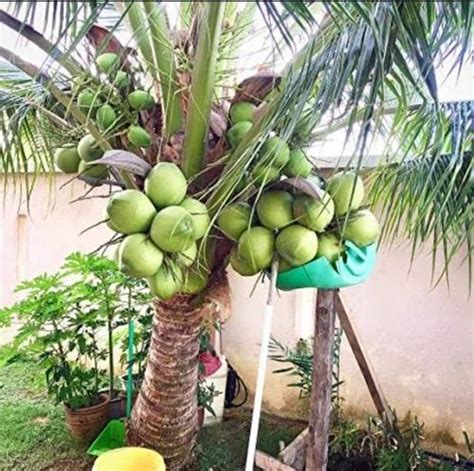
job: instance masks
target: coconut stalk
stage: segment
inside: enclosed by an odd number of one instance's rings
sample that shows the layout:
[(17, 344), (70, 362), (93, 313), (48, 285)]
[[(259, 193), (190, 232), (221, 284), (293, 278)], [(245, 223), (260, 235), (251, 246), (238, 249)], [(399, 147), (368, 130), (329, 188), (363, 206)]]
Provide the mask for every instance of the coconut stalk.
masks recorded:
[(128, 1), (122, 1), (117, 3), (118, 8), (120, 9), (125, 13), (130, 29), (137, 44), (141, 62), (146, 72), (150, 73), (156, 79), (157, 77), (153, 52), (149, 38), (147, 27), (146, 16), (144, 12), (142, 2)]
[(225, 2), (206, 2), (204, 12), (200, 24), (199, 36), (192, 75), (189, 109), (188, 110), (183, 148), (183, 157), (182, 168), (185, 175), (188, 179), (194, 176), (202, 170), (207, 143), (209, 124), (214, 88), (216, 67), (223, 17), (225, 9)]
[(150, 42), (156, 69), (158, 73), (161, 91), (161, 102), (165, 118), (165, 124), (163, 132), (164, 136), (171, 136), (180, 130), (182, 126), (181, 98), (176, 78), (173, 45), (170, 39), (171, 35), (168, 27), (166, 15), (163, 7), (153, 2), (143, 2), (144, 8), (147, 14), (151, 33)]
[(327, 470), (328, 454), (328, 440), (330, 427), (333, 351), (333, 347), (335, 323), (335, 310), (334, 306), (336, 290), (318, 290), (317, 295), (315, 319), (315, 326), (313, 348), (312, 385), (308, 441), (306, 456), (306, 471), (323, 471)]

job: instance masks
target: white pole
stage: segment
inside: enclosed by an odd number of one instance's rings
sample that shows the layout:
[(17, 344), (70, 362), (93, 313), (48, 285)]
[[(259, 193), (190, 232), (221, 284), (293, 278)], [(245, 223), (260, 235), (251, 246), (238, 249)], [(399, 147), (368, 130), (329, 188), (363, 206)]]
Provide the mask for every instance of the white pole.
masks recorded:
[(258, 370), (253, 409), (251, 427), (247, 455), (245, 471), (253, 471), (256, 451), (256, 447), (258, 435), (263, 395), (265, 380), (265, 376), (268, 357), (268, 350), (272, 327), (273, 309), (273, 299), (275, 288), (278, 265), (278, 260), (276, 257), (273, 262), (271, 275), (269, 291), (264, 313), (264, 321), (261, 344)]

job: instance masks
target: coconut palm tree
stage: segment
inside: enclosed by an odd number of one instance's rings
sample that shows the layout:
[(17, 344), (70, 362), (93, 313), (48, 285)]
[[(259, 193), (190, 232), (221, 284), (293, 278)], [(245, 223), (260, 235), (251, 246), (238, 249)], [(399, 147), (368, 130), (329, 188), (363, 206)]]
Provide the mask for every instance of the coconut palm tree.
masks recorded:
[[(55, 175), (54, 150), (66, 142), (77, 142), (86, 132), (92, 135), (106, 153), (102, 160), (112, 168), (107, 177), (77, 176), (92, 187), (142, 188), (144, 175), (159, 160), (179, 163), (195, 195), (206, 203), (213, 222), (228, 202), (246, 198), (262, 188), (241, 180), (258, 161), (263, 141), (275, 132), (293, 148), (307, 148), (337, 132), (343, 131), (342, 139), (351, 142), (352, 156), (344, 165), (363, 172), (370, 143), (377, 138), (386, 144), (374, 170), (367, 177), (371, 185), (371, 199), (382, 213), (385, 241), (402, 234), (411, 237), (414, 254), (426, 242), (432, 245), (433, 263), (442, 252), (441, 276), (446, 275), (453, 256), (463, 246), (467, 246), (466, 266), (471, 274), (473, 189), (472, 136), (472, 102), (439, 102), (436, 68), (444, 62), (455, 71), (463, 65), (470, 43), (473, 8), (471, 2), (201, 2), (161, 2), (105, 1), (49, 2), (41, 8), (37, 2), (9, 2), (6, 11), (0, 10), (0, 21), (46, 55), (43, 63), (37, 65), (0, 46), (1, 165), (6, 175), (21, 173), (18, 183), (29, 196), (39, 173)], [(212, 228), (201, 243), (210, 280), (205, 291), (195, 296), (177, 295), (167, 301), (155, 301), (156, 313), (145, 379), (128, 427), (128, 442), (155, 448), (165, 456), (170, 469), (184, 469), (192, 463), (197, 431), (197, 362), (199, 330), (203, 317), (225, 317), (230, 307), (226, 268), (232, 244)], [(132, 79), (127, 92), (138, 87), (150, 89), (157, 103), (136, 118), (153, 139), (150, 148), (133, 148), (121, 127), (103, 131), (91, 114), (78, 106), (77, 95), (84, 83), (119, 110), (127, 95), (114, 92), (95, 64), (95, 57), (105, 52), (118, 53), (122, 70)], [(253, 126), (233, 148), (226, 138), (229, 105), (245, 101), (257, 106)], [(257, 73), (239, 81), (239, 64), (247, 65), (256, 56), (261, 65)], [(266, 171), (273, 165), (268, 159), (261, 163)], [(41, 14), (43, 29), (34, 26)]]

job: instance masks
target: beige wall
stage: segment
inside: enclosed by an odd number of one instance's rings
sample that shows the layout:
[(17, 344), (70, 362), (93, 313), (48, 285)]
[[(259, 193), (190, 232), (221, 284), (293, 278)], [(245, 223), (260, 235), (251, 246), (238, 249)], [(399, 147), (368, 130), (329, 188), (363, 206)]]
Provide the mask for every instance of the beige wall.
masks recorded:
[[(402, 416), (409, 410), (417, 413), (431, 431), (449, 431), (459, 441), (463, 425), (474, 437), (474, 305), (468, 297), (466, 270), (452, 268), (450, 292), (441, 284), (435, 291), (430, 288), (430, 257), (418, 257), (409, 275), (409, 251), (407, 247), (383, 249), (373, 277), (363, 285), (343, 290), (342, 296), (388, 399)], [(83, 184), (77, 182), (60, 191), (50, 190), (46, 179), (41, 179), (31, 199), (30, 216), (11, 187), (0, 208), (0, 306), (14, 300), (13, 289), (20, 279), (58, 268), (67, 254), (76, 250), (91, 251), (112, 234), (104, 225), (79, 236), (80, 231), (100, 220), (107, 200), (97, 199), (71, 204), (69, 203), (85, 191)], [(266, 285), (259, 284), (250, 298), (255, 281), (231, 274), (234, 315), (223, 328), (224, 351), (251, 389), (255, 380)], [(295, 343), (299, 337), (311, 336), (314, 293), (311, 289), (281, 294), (276, 304), (273, 332), (276, 338), (285, 343)], [(344, 342), (342, 367), (343, 391), (346, 408), (357, 414), (373, 408), (349, 347)], [(279, 413), (300, 414), (304, 412), (305, 402), (298, 399), (296, 392), (284, 387), (290, 379), (268, 372), (264, 406)], [(0, 340), (8, 340), (10, 333), (3, 329)], [(61, 175), (56, 182), (57, 189), (67, 179)], [(54, 206), (47, 200), (55, 196)]]

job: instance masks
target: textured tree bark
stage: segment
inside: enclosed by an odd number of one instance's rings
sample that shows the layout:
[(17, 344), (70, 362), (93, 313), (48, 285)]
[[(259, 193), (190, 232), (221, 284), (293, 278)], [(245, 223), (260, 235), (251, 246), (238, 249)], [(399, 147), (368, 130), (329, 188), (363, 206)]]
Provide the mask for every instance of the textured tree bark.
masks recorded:
[(318, 290), (316, 306), (315, 331), (314, 338), (311, 407), (309, 426), (308, 443), (306, 458), (306, 471), (323, 471), (327, 470), (328, 454), (328, 437), (330, 429), (331, 396), (332, 376), (332, 361), (335, 319), (335, 311), (334, 306), (335, 290)]
[(144, 380), (130, 419), (127, 431), (128, 445), (143, 446), (157, 450), (164, 457), (168, 471), (188, 469), (193, 463), (193, 451), (198, 433), (197, 396), (199, 339), (200, 326), (203, 313), (203, 306), (192, 304), (192, 298), (185, 296), (177, 296), (168, 302), (156, 301), (155, 306), (155, 314), (152, 337)]
[(127, 440), (129, 445), (142, 446), (157, 450), (164, 457), (168, 471), (196, 469), (193, 451), (196, 443), (198, 429), (197, 394), (199, 338), (201, 324), (204, 318), (227, 320), (231, 313), (230, 290), (225, 271), (216, 269), (209, 285), (202, 297), (177, 296), (166, 302), (156, 300), (152, 338), (144, 380), (127, 428)]

